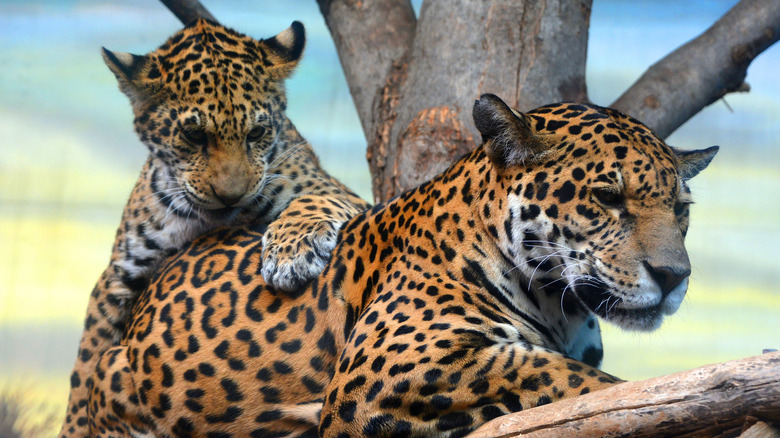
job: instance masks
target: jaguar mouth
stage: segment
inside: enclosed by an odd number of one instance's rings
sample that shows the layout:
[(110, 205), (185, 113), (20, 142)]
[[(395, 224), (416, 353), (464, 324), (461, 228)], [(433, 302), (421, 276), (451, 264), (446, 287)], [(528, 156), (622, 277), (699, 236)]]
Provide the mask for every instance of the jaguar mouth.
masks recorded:
[(623, 299), (610, 292), (608, 286), (602, 280), (592, 280), (587, 284), (575, 288), (575, 294), (585, 307), (598, 317), (625, 330), (640, 331), (652, 331), (658, 328), (661, 324), (665, 315), (673, 313), (664, 300), (657, 304), (641, 307), (627, 307)]
[(198, 202), (198, 198), (185, 191), (185, 198), (191, 209), (203, 220), (210, 222), (215, 222), (222, 223), (231, 221), (239, 214), (242, 209), (238, 207), (225, 206), (216, 208), (210, 208)]

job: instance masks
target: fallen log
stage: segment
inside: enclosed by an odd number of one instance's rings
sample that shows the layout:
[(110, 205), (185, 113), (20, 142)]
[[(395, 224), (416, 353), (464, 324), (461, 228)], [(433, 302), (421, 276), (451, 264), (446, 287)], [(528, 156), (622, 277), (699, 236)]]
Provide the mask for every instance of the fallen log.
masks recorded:
[(470, 438), (505, 437), (564, 437), (568, 436), (619, 437), (658, 437), (681, 436), (689, 437), (738, 436), (744, 431), (746, 436), (777, 436), (780, 423), (780, 352), (772, 352), (757, 356), (713, 365), (642, 381), (629, 382), (589, 394), (497, 418), (487, 423), (471, 434)]

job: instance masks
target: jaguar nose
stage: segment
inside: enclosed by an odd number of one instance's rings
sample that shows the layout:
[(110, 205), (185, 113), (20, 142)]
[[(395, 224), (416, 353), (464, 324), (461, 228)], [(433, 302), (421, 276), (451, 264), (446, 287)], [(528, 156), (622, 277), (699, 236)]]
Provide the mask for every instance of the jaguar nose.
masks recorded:
[(689, 266), (682, 265), (676, 266), (655, 266), (645, 261), (645, 266), (651, 277), (659, 286), (662, 292), (664, 298), (677, 286), (686, 278), (691, 274), (691, 270)]

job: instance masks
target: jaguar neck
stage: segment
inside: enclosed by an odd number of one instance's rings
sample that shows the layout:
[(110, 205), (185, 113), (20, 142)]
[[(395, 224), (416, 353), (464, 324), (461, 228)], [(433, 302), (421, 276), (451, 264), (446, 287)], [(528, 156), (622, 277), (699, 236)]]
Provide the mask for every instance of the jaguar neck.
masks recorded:
[[(328, 281), (320, 286), (331, 287), (334, 298), (345, 303), (347, 312), (346, 333), (350, 331), (366, 306), (375, 300), (415, 299), (429, 299), (433, 296), (454, 293), (469, 295), (465, 300), (499, 310), (528, 341), (563, 352), (574, 334), (555, 332), (546, 314), (553, 301), (560, 317), (560, 302), (548, 297), (549, 287), (543, 289), (537, 281), (528, 286), (528, 280), (505, 254), (489, 216), (500, 211), (506, 195), (496, 192), (496, 173), (482, 149), (478, 148), (432, 180), (360, 215), (345, 225), (341, 235), (342, 239), (324, 276)], [(440, 291), (417, 288), (422, 282), (439, 285)], [(379, 279), (396, 278), (393, 291), (382, 289), (388, 282)]]
[(486, 156), (481, 155), (479, 168), (484, 170), (475, 194), (476, 201), (472, 211), (474, 216), (480, 220), (482, 233), (500, 255), (494, 257), (502, 263), (484, 263), (493, 270), (491, 277), (500, 288), (502, 295), (494, 294), (513, 315), (520, 309), (521, 320), (528, 322), (530, 329), (538, 333), (543, 340), (540, 344), (560, 352), (567, 353), (571, 345), (584, 336), (597, 337), (600, 346), (598, 326), (588, 328), (587, 324), (593, 325), (591, 314), (579, 301), (571, 289), (571, 285), (565, 274), (568, 252), (557, 227), (522, 194), (522, 188), (534, 180), (537, 172), (532, 168), (510, 169), (503, 172), (491, 164)]

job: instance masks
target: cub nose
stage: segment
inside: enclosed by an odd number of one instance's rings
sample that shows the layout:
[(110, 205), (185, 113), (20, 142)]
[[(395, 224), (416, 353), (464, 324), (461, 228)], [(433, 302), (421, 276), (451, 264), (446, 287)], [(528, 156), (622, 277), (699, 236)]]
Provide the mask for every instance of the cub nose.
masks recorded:
[(664, 298), (678, 285), (691, 274), (691, 270), (689, 266), (654, 266), (649, 263), (645, 262), (645, 266), (651, 277), (660, 287)]
[(231, 206), (237, 203), (243, 196), (245, 192), (238, 190), (219, 190), (212, 185), (211, 184), (211, 188), (214, 195), (225, 207)]

